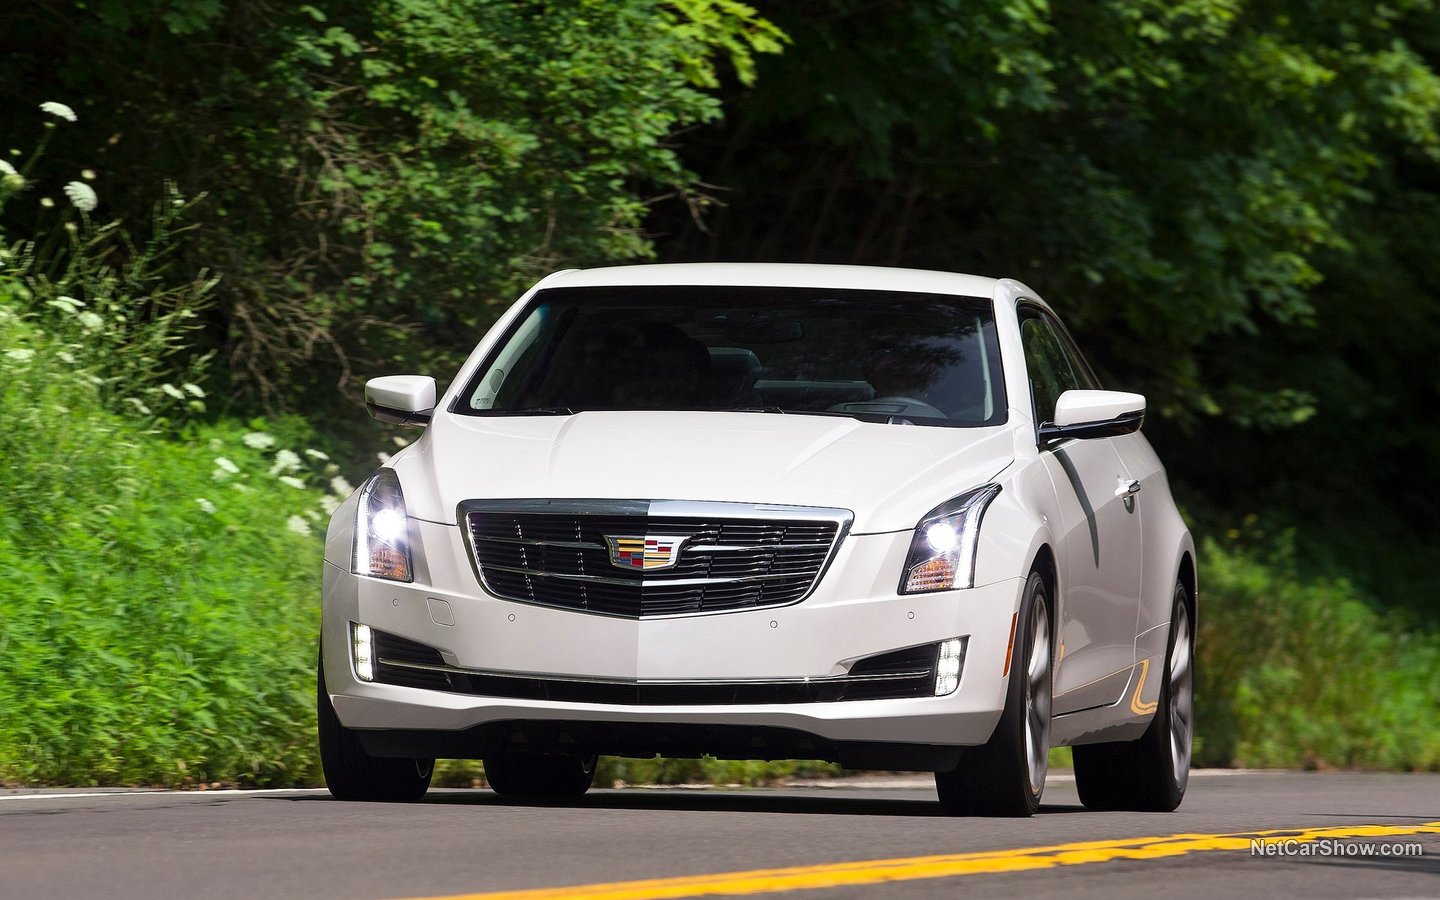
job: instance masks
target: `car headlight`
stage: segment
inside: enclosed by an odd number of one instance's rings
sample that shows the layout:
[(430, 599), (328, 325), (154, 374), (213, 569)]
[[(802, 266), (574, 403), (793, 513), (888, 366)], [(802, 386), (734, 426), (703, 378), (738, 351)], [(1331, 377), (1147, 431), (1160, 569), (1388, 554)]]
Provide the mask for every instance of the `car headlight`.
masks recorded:
[(382, 468), (369, 478), (359, 489), (352, 570), (355, 574), (406, 582), (414, 581), (408, 542), (408, 526), (405, 505), (398, 477), (392, 469)]
[(998, 485), (990, 484), (967, 492), (935, 508), (917, 525), (905, 566), (899, 591), (903, 594), (973, 587), (976, 551), (981, 520), (988, 505), (1001, 490)]

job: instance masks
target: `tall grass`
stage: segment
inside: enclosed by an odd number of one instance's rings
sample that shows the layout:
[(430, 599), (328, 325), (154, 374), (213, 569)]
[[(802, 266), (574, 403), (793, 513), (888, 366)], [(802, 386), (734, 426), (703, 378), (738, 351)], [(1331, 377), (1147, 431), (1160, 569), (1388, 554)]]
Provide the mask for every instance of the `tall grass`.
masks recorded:
[(117, 224), (90, 221), (99, 200), (81, 181), (66, 185), (73, 207), (35, 194), (37, 155), (0, 179), (0, 204), (32, 206), (37, 223), (31, 235), (0, 235), (0, 531), (0, 781), (84, 784), (286, 783), (314, 779), (313, 678), (322, 520), (337, 501), (328, 489), (334, 468), (323, 455), (304, 454), (310, 432), (302, 422), (248, 423), (206, 420), (205, 360), (186, 345), (213, 279), (174, 272), (169, 256), (187, 204), (172, 193), (161, 199), (144, 240), (136, 242)]
[[(60, 359), (56, 343), (14, 317), (11, 300), (0, 294), (0, 311), (9, 309), (0, 357), (0, 404), (3, 507), (0, 524), (0, 781), (89, 784), (209, 782), (288, 783), (314, 778), (312, 686), (314, 643), (318, 625), (319, 519), (328, 500), (306, 480), (276, 470), (278, 439), (236, 423), (193, 424), (171, 438), (104, 408), (91, 377)], [(299, 441), (298, 425), (269, 429)]]

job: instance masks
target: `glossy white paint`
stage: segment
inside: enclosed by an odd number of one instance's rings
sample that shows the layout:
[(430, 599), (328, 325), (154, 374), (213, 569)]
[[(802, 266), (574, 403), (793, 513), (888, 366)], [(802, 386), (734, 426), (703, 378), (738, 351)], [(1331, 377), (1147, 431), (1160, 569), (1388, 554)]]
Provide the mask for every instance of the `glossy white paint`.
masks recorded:
[[(322, 645), (327, 685), (342, 723), (353, 728), (459, 729), (514, 718), (785, 726), (835, 740), (967, 745), (987, 741), (1004, 705), (1008, 632), (1026, 576), (1043, 556), (1054, 558), (1056, 743), (1114, 740), (1144, 728), (1159, 681), (1138, 682), (1139, 660), (1160, 671), (1174, 582), (1193, 545), (1169, 495), (1163, 469), (1142, 434), (1038, 445), (1016, 309), (1021, 300), (1050, 309), (1020, 282), (944, 273), (858, 267), (710, 264), (628, 267), (555, 273), (533, 288), (492, 328), (453, 379), (424, 434), (391, 461), (405, 492), (416, 579), (406, 585), (350, 575), (355, 499), (336, 510), (327, 538)], [(1006, 424), (978, 429), (872, 424), (832, 417), (711, 412), (584, 412), (568, 416), (468, 417), (446, 412), (470, 376), (535, 291), (548, 286), (728, 284), (910, 290), (993, 298), (1008, 405)], [(652, 499), (737, 502), (841, 508), (853, 512), (853, 525), (813, 594), (795, 606), (653, 620), (618, 619), (521, 604), (489, 596), (479, 585), (456, 519), (463, 500), (521, 498)], [(818, 678), (843, 673), (857, 657), (963, 636), (970, 638), (959, 690), (945, 697), (748, 706), (665, 707), (507, 700), (358, 682), (350, 669), (346, 631), (351, 620), (434, 646), (450, 665), (509, 672), (640, 679)], [(989, 481), (1003, 488), (982, 520), (974, 589), (900, 596), (900, 573), (918, 520), (939, 503)], [(1139, 395), (1066, 396), (1077, 415), (1111, 418), (1145, 402)], [(435, 620), (436, 601), (443, 601), (450, 623)], [(677, 462), (662, 466), (635, 465), (637, 458)], [(1121, 496), (1116, 488), (1133, 481), (1141, 490)]]
[[(437, 415), (424, 437), (392, 463), (404, 483), (410, 516), (453, 525), (460, 501), (477, 498), (588, 498), (710, 500), (845, 508), (857, 515), (852, 531), (866, 533), (913, 529), (918, 519), (941, 501), (993, 478), (1011, 460), (1013, 443), (1007, 427), (964, 429), (889, 426), (833, 417), (745, 413), (636, 411), (632, 412), (586, 412), (571, 416), (484, 417)], [(886, 477), (875, 477), (874, 466), (884, 464)]]
[(434, 377), (417, 375), (391, 375), (369, 379), (366, 384), (364, 394), (367, 403), (402, 412), (424, 412), (435, 408), (437, 387)]
[(1143, 413), (1146, 407), (1144, 395), (1126, 392), (1095, 390), (1069, 390), (1057, 399), (1054, 425), (1065, 426), (1087, 423), (1107, 422), (1123, 415)]

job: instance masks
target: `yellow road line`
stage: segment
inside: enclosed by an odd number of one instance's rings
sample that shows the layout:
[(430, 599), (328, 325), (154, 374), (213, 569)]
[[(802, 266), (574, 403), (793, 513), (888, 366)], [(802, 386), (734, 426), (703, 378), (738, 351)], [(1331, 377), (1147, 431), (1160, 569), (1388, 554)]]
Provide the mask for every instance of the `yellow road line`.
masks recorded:
[(1169, 836), (1115, 839), (1026, 848), (907, 858), (885, 859), (572, 886), (454, 895), (423, 900), (617, 900), (662, 900), (720, 895), (743, 895), (974, 875), (1016, 872), (1118, 860), (1142, 860), (1181, 856), (1195, 852), (1248, 850), (1256, 840), (1264, 844), (1387, 837), (1440, 833), (1440, 821), (1420, 824), (1386, 825), (1352, 825), (1225, 834), (1177, 834)]

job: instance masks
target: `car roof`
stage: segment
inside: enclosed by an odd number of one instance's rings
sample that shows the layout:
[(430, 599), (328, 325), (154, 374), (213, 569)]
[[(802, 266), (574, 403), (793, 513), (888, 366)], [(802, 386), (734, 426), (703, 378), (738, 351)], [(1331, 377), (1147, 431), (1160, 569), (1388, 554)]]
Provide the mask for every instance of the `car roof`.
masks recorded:
[(682, 264), (655, 264), (567, 270), (548, 276), (537, 287), (584, 287), (728, 285), (910, 291), (992, 298), (998, 279), (971, 275), (925, 270), (868, 266), (775, 263), (686, 263)]

